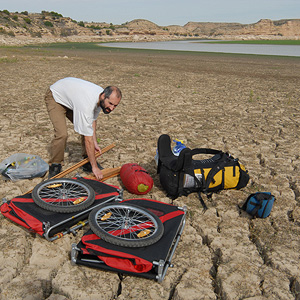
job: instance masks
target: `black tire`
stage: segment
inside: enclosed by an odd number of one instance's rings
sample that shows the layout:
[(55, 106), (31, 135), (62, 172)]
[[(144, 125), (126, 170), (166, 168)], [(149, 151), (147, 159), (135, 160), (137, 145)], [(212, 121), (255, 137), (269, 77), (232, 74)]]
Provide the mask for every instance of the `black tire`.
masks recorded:
[(164, 227), (160, 219), (150, 211), (136, 205), (123, 203), (108, 203), (92, 210), (89, 216), (89, 223), (93, 232), (102, 239), (112, 244), (125, 247), (144, 247), (156, 243), (162, 236), (164, 231)]
[(53, 179), (42, 182), (33, 188), (32, 197), (35, 203), (42, 208), (51, 211), (61, 213), (71, 213), (81, 211), (87, 208), (94, 202), (95, 198), (95, 193), (93, 189), (87, 184), (78, 180), (71, 179), (65, 178), (56, 178), (58, 179)]

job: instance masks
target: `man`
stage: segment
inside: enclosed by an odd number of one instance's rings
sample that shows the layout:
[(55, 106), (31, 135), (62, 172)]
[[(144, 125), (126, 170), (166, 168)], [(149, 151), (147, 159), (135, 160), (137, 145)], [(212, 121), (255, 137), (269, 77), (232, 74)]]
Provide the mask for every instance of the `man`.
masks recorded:
[(93, 172), (95, 176), (99, 181), (103, 176), (100, 167), (97, 163), (94, 151), (102, 153), (97, 141), (96, 132), (96, 120), (101, 110), (107, 115), (116, 108), (122, 97), (121, 91), (116, 86), (109, 86), (104, 89), (96, 84), (80, 79), (71, 77), (67, 77), (58, 81), (50, 86), (45, 96), (45, 100), (50, 119), (54, 128), (54, 138), (51, 143), (50, 147), (49, 174), (49, 179), (61, 172), (62, 165), (64, 160), (64, 151), (66, 146), (67, 136), (67, 132), (66, 117), (74, 124), (74, 130), (79, 133), (82, 137), (83, 156), (89, 158), (89, 162), (84, 166), (86, 171)]

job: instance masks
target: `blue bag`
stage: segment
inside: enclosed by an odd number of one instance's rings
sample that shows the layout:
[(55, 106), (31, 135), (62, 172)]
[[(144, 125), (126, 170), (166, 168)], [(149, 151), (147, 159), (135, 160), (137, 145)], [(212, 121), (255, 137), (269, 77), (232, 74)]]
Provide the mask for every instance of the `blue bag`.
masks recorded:
[(258, 193), (251, 194), (247, 199), (242, 208), (243, 209), (252, 216), (254, 217), (265, 218), (269, 216), (271, 212), (275, 199), (275, 198), (271, 193), (267, 192), (256, 192)]

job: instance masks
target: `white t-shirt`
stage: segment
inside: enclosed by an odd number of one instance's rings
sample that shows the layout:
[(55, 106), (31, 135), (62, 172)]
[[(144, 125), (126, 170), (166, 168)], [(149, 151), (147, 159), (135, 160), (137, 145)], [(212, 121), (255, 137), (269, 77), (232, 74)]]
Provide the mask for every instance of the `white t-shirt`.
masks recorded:
[(58, 81), (49, 87), (56, 102), (72, 110), (73, 112), (73, 118), (74, 130), (80, 134), (86, 136), (93, 136), (93, 129), (92, 125), (94, 120), (96, 120), (101, 110), (101, 107), (96, 105), (98, 104), (100, 94), (103, 90), (103, 88), (91, 82), (76, 78), (71, 77), (67, 77)]

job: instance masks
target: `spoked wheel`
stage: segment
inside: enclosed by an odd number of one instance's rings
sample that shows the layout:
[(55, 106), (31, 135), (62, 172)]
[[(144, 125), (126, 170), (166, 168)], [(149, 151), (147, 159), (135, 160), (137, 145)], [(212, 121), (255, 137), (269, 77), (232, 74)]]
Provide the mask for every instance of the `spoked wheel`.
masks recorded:
[(95, 198), (95, 193), (93, 189), (88, 185), (78, 180), (63, 178), (59, 178), (46, 181), (39, 184), (34, 188), (32, 193), (32, 197), (35, 203), (39, 206), (47, 210), (55, 212), (64, 213), (70, 213), (80, 211), (87, 208), (94, 202)]
[(89, 224), (94, 233), (107, 242), (120, 246), (129, 247), (143, 247), (148, 246), (158, 241), (162, 237), (164, 230), (163, 224), (158, 217), (148, 210), (132, 204), (120, 203), (108, 203), (94, 209), (89, 216)]

